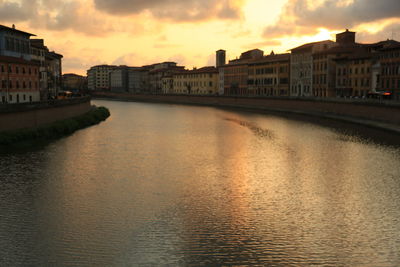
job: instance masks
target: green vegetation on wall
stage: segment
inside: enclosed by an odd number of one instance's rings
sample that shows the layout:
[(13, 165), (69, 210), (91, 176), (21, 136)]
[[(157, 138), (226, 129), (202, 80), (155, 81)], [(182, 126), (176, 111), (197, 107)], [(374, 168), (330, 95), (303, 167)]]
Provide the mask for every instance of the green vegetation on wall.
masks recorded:
[(0, 146), (11, 146), (16, 145), (19, 143), (24, 143), (34, 141), (50, 140), (71, 134), (80, 129), (85, 128), (89, 126), (97, 124), (107, 119), (110, 115), (110, 113), (108, 109), (104, 107), (96, 107), (92, 109), (92, 110), (85, 114), (80, 116), (55, 122), (51, 124), (37, 128), (33, 129), (25, 129), (14, 131), (0, 132)]

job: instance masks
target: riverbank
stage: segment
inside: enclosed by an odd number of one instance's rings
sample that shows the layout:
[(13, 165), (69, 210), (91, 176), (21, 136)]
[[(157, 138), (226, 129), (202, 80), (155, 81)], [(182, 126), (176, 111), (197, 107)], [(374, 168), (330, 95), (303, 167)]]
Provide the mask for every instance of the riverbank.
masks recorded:
[(35, 128), (23, 129), (1, 132), (0, 135), (0, 148), (9, 147), (23, 147), (32, 145), (33, 143), (46, 141), (55, 139), (72, 134), (78, 130), (94, 125), (106, 120), (111, 115), (108, 109), (104, 107), (93, 107), (90, 111), (82, 115), (58, 121), (42, 126)]
[(91, 96), (98, 99), (104, 99), (125, 101), (176, 104), (192, 105), (209, 106), (221, 108), (235, 109), (261, 113), (272, 113), (286, 115), (297, 115), (345, 122), (391, 132), (400, 135), (400, 103), (395, 102), (363, 100), (337, 99), (316, 99), (294, 98), (256, 98), (248, 97), (244, 98), (234, 97), (206, 96), (161, 95), (137, 95), (126, 93), (95, 92)]

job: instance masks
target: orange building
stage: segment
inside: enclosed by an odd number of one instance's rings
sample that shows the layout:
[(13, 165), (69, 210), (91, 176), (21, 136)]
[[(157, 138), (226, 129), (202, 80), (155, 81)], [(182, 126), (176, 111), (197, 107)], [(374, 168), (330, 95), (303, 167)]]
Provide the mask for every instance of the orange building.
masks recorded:
[(20, 58), (4, 56), (0, 56), (0, 103), (16, 103), (35, 102), (40, 101), (39, 70), (40, 65)]
[(256, 96), (289, 96), (290, 62), (290, 54), (279, 54), (275, 55), (272, 51), (271, 55), (252, 61), (248, 63), (248, 91), (249, 95)]
[(380, 82), (378, 88), (383, 91), (389, 92), (392, 94), (392, 98), (396, 100), (400, 100), (400, 43), (392, 43), (386, 47), (381, 50), (380, 57), (381, 72), (380, 75)]

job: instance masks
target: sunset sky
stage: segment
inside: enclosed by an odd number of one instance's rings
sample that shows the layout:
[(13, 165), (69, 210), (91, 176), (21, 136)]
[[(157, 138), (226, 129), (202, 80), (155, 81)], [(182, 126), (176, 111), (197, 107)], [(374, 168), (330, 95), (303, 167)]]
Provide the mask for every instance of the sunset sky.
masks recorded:
[(400, 41), (400, 0), (395, 0), (0, 0), (0, 24), (8, 26), (15, 24), (18, 29), (36, 34), (38, 38), (44, 38), (48, 48), (64, 55), (63, 66), (63, 73), (73, 72), (85, 75), (87, 69), (96, 64), (111, 64), (137, 66), (165, 61), (174, 61), (189, 68), (215, 64), (214, 54), (217, 49), (226, 49), (229, 59), (239, 56), (241, 52), (255, 48), (263, 49), (267, 54), (272, 50), (279, 53), (307, 42), (334, 38), (334, 34), (349, 28), (357, 33), (357, 42), (373, 42), (393, 38)]

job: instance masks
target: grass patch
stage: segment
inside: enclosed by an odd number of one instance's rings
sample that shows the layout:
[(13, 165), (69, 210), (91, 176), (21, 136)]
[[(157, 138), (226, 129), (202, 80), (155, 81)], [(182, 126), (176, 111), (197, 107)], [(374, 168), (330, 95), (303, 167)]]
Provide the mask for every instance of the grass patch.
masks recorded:
[(26, 146), (35, 142), (42, 142), (42, 141), (54, 139), (69, 135), (80, 129), (82, 129), (99, 123), (107, 119), (111, 115), (108, 109), (104, 107), (96, 107), (87, 113), (80, 116), (55, 122), (51, 124), (33, 129), (25, 129), (13, 131), (1, 132), (0, 135), (0, 146), (4, 147), (17, 146)]

